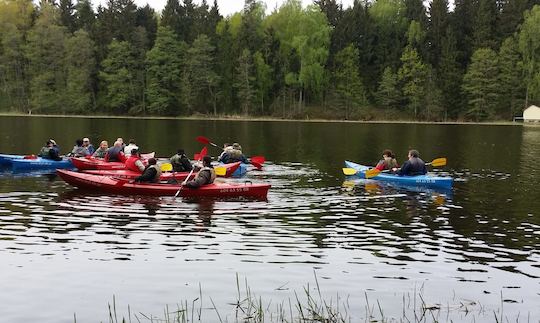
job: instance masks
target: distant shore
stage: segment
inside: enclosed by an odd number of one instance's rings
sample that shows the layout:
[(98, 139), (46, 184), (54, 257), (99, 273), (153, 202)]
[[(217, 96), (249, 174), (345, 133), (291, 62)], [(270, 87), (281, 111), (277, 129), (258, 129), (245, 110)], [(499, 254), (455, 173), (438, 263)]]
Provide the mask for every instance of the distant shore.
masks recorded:
[(178, 117), (156, 116), (127, 116), (105, 115), (64, 115), (36, 114), (12, 113), (1, 112), (0, 117), (37, 117), (60, 118), (84, 118), (107, 119), (137, 119), (160, 120), (190, 120), (227, 121), (234, 121), (271, 122), (299, 122), (322, 123), (363, 123), (367, 124), (371, 123), (390, 124), (422, 124), (445, 125), (513, 125), (534, 124), (536, 123), (530, 123), (506, 121), (487, 121), (483, 122), (461, 121), (441, 121), (437, 122), (433, 121), (407, 120), (355, 120), (323, 119), (318, 118), (308, 119), (289, 119), (265, 116), (264, 117), (236, 115), (217, 115), (219, 116), (207, 115), (186, 116)]

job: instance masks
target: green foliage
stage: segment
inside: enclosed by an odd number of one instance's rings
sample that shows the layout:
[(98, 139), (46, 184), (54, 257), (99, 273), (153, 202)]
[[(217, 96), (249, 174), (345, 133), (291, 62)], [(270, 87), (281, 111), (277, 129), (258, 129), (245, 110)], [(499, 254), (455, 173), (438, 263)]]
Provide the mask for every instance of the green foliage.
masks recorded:
[(391, 68), (387, 67), (384, 71), (376, 94), (378, 103), (381, 107), (386, 108), (397, 108), (399, 105), (401, 97), (401, 94), (399, 90), (399, 86), (397, 76), (397, 74), (393, 72)]
[(525, 81), (527, 93), (525, 99), (525, 105), (528, 106), (530, 102), (540, 102), (540, 6), (534, 6), (530, 11), (525, 12), (525, 20), (521, 27), (519, 35), (519, 49), (523, 58), (525, 74)]
[(93, 111), (95, 107), (93, 88), (93, 79), (92, 77), (96, 70), (96, 65), (94, 49), (94, 43), (90, 38), (88, 33), (84, 30), (80, 30), (75, 32), (73, 36), (66, 40), (66, 62), (67, 82), (65, 96), (66, 111), (72, 113), (83, 113), (87, 111)]
[(427, 79), (429, 71), (427, 66), (422, 62), (418, 53), (415, 49), (408, 45), (405, 49), (401, 58), (402, 64), (401, 68), (398, 71), (398, 79), (402, 86), (404, 95), (407, 100), (407, 108), (412, 112), (414, 117), (417, 118), (419, 114), (420, 110), (423, 106), (423, 101), (426, 94)]
[(523, 79), (523, 64), (521, 56), (518, 49), (518, 45), (516, 40), (514, 37), (510, 37), (504, 40), (499, 51), (499, 62), (500, 74), (498, 83), (500, 96), (499, 107), (500, 114), (508, 118), (508, 120), (512, 120), (516, 113), (523, 105), (523, 98), (525, 91)]
[(238, 97), (240, 104), (241, 110), (245, 115), (249, 114), (254, 102), (255, 98), (254, 81), (253, 71), (253, 66), (251, 54), (248, 49), (244, 49), (244, 50), (238, 60), (237, 70), (237, 74), (235, 86), (238, 91)]
[(475, 51), (473, 54), (471, 63), (464, 77), (463, 84), (463, 89), (467, 96), (469, 105), (469, 109), (466, 111), (467, 115), (478, 121), (484, 120), (492, 116), (496, 107), (499, 94), (499, 87), (498, 80), (499, 76), (498, 59), (497, 54), (492, 50), (488, 48), (482, 48)]
[(350, 115), (356, 112), (367, 103), (365, 90), (360, 77), (358, 63), (359, 51), (353, 45), (349, 45), (338, 53), (335, 60), (336, 67), (333, 77), (334, 90), (337, 101), (337, 105), (343, 109), (345, 119), (349, 119)]

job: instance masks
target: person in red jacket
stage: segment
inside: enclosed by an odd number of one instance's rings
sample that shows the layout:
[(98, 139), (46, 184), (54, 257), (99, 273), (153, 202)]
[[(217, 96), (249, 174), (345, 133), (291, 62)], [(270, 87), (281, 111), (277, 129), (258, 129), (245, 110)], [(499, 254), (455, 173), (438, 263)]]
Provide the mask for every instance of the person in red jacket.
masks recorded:
[(145, 170), (145, 167), (143, 163), (140, 158), (140, 154), (139, 154), (137, 149), (132, 149), (131, 152), (130, 156), (125, 162), (126, 168), (129, 170), (141, 173)]
[(398, 168), (399, 166), (392, 151), (388, 149), (387, 149), (385, 150), (384, 150), (382, 155), (383, 159), (381, 159), (378, 163), (375, 168), (381, 171), (386, 170), (390, 170), (394, 168)]

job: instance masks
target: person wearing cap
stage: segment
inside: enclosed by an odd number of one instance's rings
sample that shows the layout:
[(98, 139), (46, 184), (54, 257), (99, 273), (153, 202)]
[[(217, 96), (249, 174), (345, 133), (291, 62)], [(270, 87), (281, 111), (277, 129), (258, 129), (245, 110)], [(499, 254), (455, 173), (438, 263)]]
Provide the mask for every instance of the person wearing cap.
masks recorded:
[(126, 159), (122, 148), (122, 142), (118, 141), (114, 142), (114, 146), (109, 148), (105, 156), (105, 161), (110, 162), (125, 162)]
[(83, 144), (83, 139), (78, 139), (77, 138), (76, 143), (71, 152), (71, 153), (68, 154), (68, 156), (73, 157), (84, 157), (90, 154), (88, 150)]
[(38, 156), (42, 158), (55, 160), (56, 161), (63, 160), (60, 156), (60, 150), (56, 143), (54, 139), (49, 139), (46, 143), (44, 147), (42, 147)]
[(222, 157), (219, 161), (225, 163), (225, 164), (238, 162), (239, 161), (245, 163), (249, 163), (247, 159), (243, 153), (242, 152), (242, 148), (239, 143), (235, 143), (232, 145), (232, 149), (228, 149), (226, 148), (224, 149), (224, 153)]
[(101, 141), (100, 145), (97, 150), (93, 153), (92, 157), (99, 158), (105, 158), (106, 154), (108, 150), (108, 142), (104, 140), (105, 141)]
[(94, 151), (95, 153), (95, 148), (91, 143), (89, 138), (85, 137), (84, 139), (83, 137), (83, 145), (88, 151), (90, 155), (93, 155)]
[(184, 149), (177, 149), (177, 154), (173, 155), (170, 159), (170, 163), (172, 164), (173, 170), (175, 172), (184, 172), (191, 171), (193, 167), (190, 161), (186, 155)]
[(203, 168), (200, 169), (195, 178), (194, 179), (182, 185), (189, 188), (198, 188), (204, 185), (212, 184), (216, 178), (216, 174), (214, 169), (212, 165), (211, 166), (212, 158), (209, 156), (205, 156), (203, 159)]
[[(129, 144), (123, 148), (124, 155), (127, 157), (128, 157), (131, 155), (131, 151), (134, 149), (139, 150), (139, 148), (136, 144), (135, 140), (134, 139), (130, 139), (129, 142)], [(121, 139), (120, 137), (119, 139)]]
[(131, 150), (130, 155), (125, 162), (126, 168), (129, 170), (142, 173), (145, 169), (145, 167), (142, 161), (141, 162), (140, 156), (137, 149), (133, 149)]
[(393, 168), (392, 170), (397, 172), (398, 175), (403, 176), (410, 176), (423, 175), (427, 173), (425, 162), (419, 158), (419, 152), (416, 150), (410, 150), (408, 154), (408, 160), (402, 165), (401, 169)]
[(148, 159), (148, 165), (145, 169), (141, 176), (136, 177), (133, 182), (151, 182), (155, 183), (159, 182), (161, 174), (161, 171), (159, 167), (156, 166), (157, 162), (155, 158), (152, 158)]

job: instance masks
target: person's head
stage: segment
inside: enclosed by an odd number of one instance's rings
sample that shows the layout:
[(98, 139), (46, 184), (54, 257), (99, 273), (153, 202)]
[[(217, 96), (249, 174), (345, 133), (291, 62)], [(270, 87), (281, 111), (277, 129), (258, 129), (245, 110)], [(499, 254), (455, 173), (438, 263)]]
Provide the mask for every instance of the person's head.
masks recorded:
[(391, 158), (395, 158), (395, 157), (392, 151), (388, 149), (385, 149), (382, 154), (382, 157), (386, 159), (388, 158), (393, 159)]
[(205, 167), (209, 167), (211, 166), (212, 158), (210, 156), (207, 156), (203, 157), (203, 166)]
[(52, 147), (50, 146), (56, 146), (56, 144), (55, 140), (51, 139), (50, 139), (46, 142), (46, 146)]
[(129, 144), (131, 144), (135, 145), (136, 143), (137, 142), (133, 139), (130, 139), (129, 142)]
[(156, 161), (157, 162), (155, 158), (149, 158), (148, 161), (148, 165), (156, 165)]
[(138, 149), (132, 149), (131, 151), (131, 155), (134, 156), (138, 156)]
[(123, 143), (123, 142), (117, 140), (114, 144), (115, 147), (121, 147)]
[(76, 145), (79, 147), (81, 147), (83, 144), (83, 140), (81, 139), (77, 139), (76, 141)]
[(101, 140), (100, 147), (100, 148), (105, 149), (109, 148), (108, 147), (108, 142), (104, 140), (102, 142)]
[(184, 149), (180, 148), (177, 150), (177, 154), (180, 155), (184, 155), (185, 153)]
[(85, 137), (84, 139), (83, 137), (83, 145), (86, 146), (90, 145), (90, 139)]
[(408, 157), (411, 158), (419, 158), (419, 152), (416, 150), (410, 150), (408, 153)]
[(241, 144), (235, 143), (233, 143), (232, 147), (237, 150), (241, 150), (242, 149), (240, 145)]
[(116, 141), (120, 142), (122, 145), (124, 141), (123, 142), (123, 138), (119, 137), (119, 139), (118, 137)]

